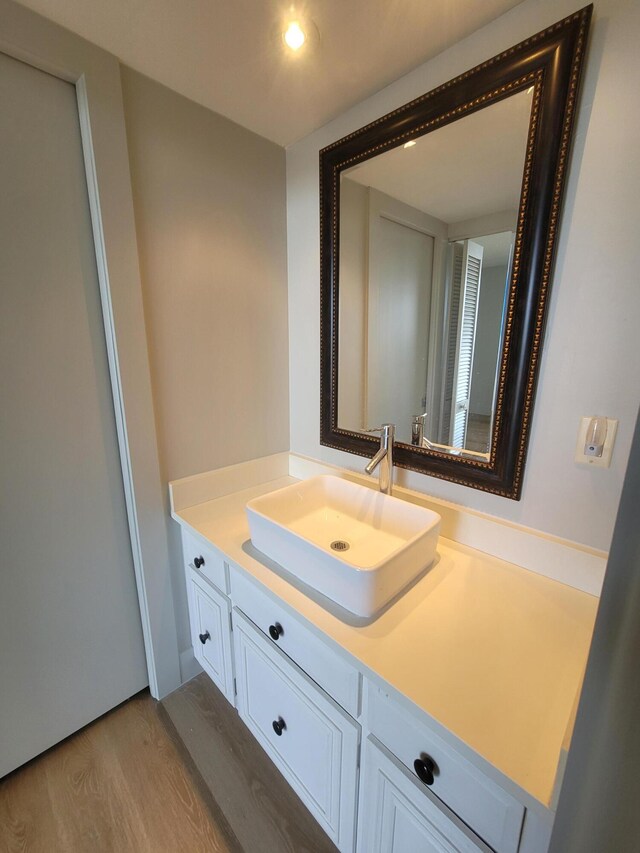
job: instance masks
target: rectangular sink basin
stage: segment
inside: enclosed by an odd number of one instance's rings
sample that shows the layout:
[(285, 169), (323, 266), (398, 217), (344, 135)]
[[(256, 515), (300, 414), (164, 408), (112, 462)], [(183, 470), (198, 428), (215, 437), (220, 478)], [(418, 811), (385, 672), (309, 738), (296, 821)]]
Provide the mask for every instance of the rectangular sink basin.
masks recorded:
[(441, 518), (435, 512), (334, 476), (322, 475), (283, 488), (251, 500), (245, 505), (253, 546), (306, 584), (357, 616), (372, 617), (424, 572), (435, 559)]

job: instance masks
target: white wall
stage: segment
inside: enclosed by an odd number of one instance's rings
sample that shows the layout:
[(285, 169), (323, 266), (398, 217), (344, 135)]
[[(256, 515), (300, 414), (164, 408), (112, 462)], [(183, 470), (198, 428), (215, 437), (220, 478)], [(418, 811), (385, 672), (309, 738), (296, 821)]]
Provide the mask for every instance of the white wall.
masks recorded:
[[(133, 193), (161, 471), (164, 482), (288, 449), (288, 354), (286, 256), (285, 154), (282, 148), (123, 66), (122, 80)], [(170, 541), (180, 650), (190, 647), (186, 601), (177, 525), (170, 523)]]
[[(637, 224), (640, 218), (637, 188), (640, 175), (637, 141), (640, 137), (639, 71), (640, 5), (634, 0), (600, 0), (595, 10), (582, 95), (565, 198), (522, 499), (515, 502), (412, 472), (397, 471), (398, 479), (409, 487), (604, 550), (610, 541), (640, 395), (640, 336), (636, 329), (640, 311), (640, 293), (636, 265)], [(291, 450), (360, 471), (362, 458), (319, 446), (319, 236), (318, 149), (577, 10), (576, 0), (526, 0), (505, 15), (334, 120), (287, 150), (287, 165)], [(579, 417), (597, 412), (621, 420), (611, 469), (593, 470), (577, 466), (573, 460)]]

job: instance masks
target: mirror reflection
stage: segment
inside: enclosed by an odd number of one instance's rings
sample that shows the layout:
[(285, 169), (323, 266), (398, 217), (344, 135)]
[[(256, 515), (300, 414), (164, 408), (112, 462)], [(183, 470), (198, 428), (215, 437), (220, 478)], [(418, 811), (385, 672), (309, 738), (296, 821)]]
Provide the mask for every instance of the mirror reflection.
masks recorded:
[(397, 441), (450, 453), (488, 458), (504, 330), (504, 322), (532, 99), (532, 91), (523, 91), (341, 172), (340, 193), (338, 427), (360, 433), (388, 422), (396, 424)]

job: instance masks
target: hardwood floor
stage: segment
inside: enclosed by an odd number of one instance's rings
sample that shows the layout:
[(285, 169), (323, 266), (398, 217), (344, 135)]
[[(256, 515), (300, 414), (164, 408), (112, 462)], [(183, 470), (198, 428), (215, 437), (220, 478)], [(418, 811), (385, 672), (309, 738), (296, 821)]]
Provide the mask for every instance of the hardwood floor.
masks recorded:
[(165, 721), (162, 709), (145, 691), (0, 781), (0, 852), (39, 851), (43, 853), (110, 851), (121, 853), (175, 853), (180, 850), (189, 853), (239, 853), (241, 848), (225, 819)]
[(0, 853), (183, 853), (336, 853), (333, 845), (241, 721), (236, 712), (205, 675), (200, 675), (158, 704), (146, 690), (0, 781)]
[(202, 674), (189, 682), (163, 700), (162, 704), (218, 805), (246, 853), (336, 853), (336, 848), (304, 806), (229, 704), (206, 675)]

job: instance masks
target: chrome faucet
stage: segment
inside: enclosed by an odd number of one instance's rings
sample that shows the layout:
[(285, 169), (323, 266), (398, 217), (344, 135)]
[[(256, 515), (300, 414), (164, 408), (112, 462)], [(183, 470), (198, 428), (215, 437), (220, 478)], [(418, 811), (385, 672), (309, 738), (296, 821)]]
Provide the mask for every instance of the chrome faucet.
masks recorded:
[(380, 432), (380, 448), (374, 456), (365, 467), (365, 472), (371, 476), (376, 468), (380, 465), (379, 476), (379, 485), (380, 491), (391, 496), (393, 481), (393, 445), (395, 433), (395, 424), (383, 424), (379, 429), (367, 430), (370, 432)]
[(426, 426), (426, 422), (428, 415), (425, 411), (425, 413), (418, 415), (412, 417), (411, 432), (411, 441), (412, 445), (421, 447), (424, 446)]
[(439, 445), (430, 441), (425, 435), (426, 429), (426, 422), (429, 414), (425, 412), (421, 415), (413, 416), (411, 427), (411, 441), (412, 445), (433, 450), (442, 449), (450, 449), (444, 445)]

